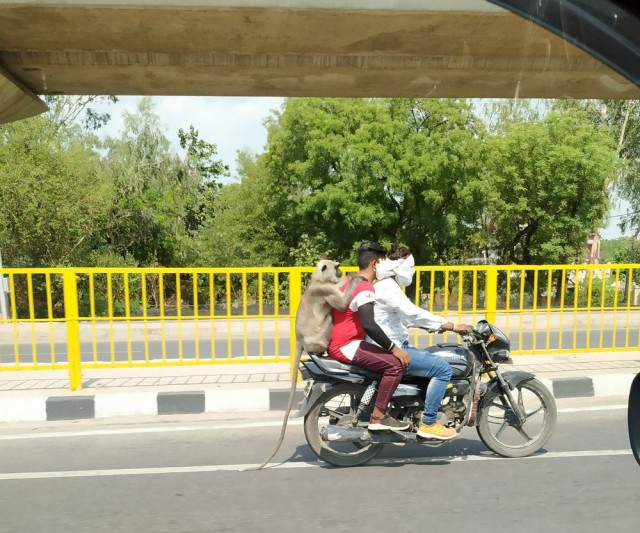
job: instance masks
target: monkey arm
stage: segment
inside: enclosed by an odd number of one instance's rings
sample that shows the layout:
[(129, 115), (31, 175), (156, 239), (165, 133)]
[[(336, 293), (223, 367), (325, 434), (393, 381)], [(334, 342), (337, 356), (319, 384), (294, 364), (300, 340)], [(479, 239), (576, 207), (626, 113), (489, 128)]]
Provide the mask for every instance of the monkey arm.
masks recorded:
[(390, 351), (393, 348), (394, 344), (375, 321), (374, 316), (374, 302), (369, 302), (358, 307), (358, 311), (360, 316), (360, 320), (365, 333), (375, 342), (382, 347)]
[[(331, 286), (332, 290), (327, 293), (325, 300), (332, 307), (340, 311), (344, 311), (350, 303), (354, 291), (359, 282), (363, 280), (364, 278), (360, 276), (350, 276), (346, 283), (338, 284)], [(343, 293), (337, 286), (343, 286), (347, 283), (349, 283)]]

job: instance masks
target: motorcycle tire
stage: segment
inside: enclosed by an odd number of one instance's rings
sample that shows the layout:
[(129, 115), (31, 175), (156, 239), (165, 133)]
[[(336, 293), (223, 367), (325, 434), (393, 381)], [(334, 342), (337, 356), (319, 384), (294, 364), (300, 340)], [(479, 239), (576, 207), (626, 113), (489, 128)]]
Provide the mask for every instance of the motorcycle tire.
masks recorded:
[[(353, 417), (366, 387), (352, 384), (342, 384), (333, 387), (318, 398), (305, 417), (304, 424), (304, 432), (307, 442), (318, 458), (332, 465), (342, 467), (349, 467), (358, 466), (366, 463), (379, 454), (383, 450), (383, 445), (375, 444), (366, 445), (362, 443), (331, 443), (322, 440), (320, 433), (321, 418), (327, 415), (329, 409), (342, 417), (349, 416)], [(325, 407), (341, 398), (350, 398), (348, 413), (340, 401), (340, 407), (333, 406)], [(327, 423), (341, 423), (338, 416), (328, 417)]]
[[(524, 405), (527, 418), (520, 428), (514, 413), (510, 408), (504, 406), (508, 405), (506, 397), (496, 396), (487, 405), (483, 405), (476, 429), (480, 438), (485, 445), (495, 453), (504, 457), (513, 458), (525, 457), (534, 453), (544, 446), (549, 439), (555, 427), (557, 416), (557, 410), (554, 397), (548, 389), (538, 380), (534, 378), (518, 383), (512, 393), (517, 402), (522, 403), (523, 390), (539, 399), (539, 407), (531, 411)], [(534, 436), (530, 435), (532, 428), (525, 425), (538, 413), (542, 413), (542, 418), (540, 426)], [(509, 443), (503, 436), (507, 428), (515, 438), (510, 440), (524, 440), (524, 442)], [(497, 432), (492, 432), (492, 425), (500, 425)], [(514, 431), (519, 435), (519, 439), (515, 436)], [(501, 413), (503, 417), (497, 416)]]

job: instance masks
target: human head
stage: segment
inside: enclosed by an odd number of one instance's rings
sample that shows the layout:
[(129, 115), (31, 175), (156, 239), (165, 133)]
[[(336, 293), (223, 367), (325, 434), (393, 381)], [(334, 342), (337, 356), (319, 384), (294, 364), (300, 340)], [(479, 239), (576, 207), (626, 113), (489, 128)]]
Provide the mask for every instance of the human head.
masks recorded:
[(415, 262), (413, 257), (409, 249), (403, 246), (393, 245), (390, 251), (388, 258), (380, 264), (377, 273), (378, 280), (388, 277), (394, 277), (397, 283), (402, 287), (408, 286), (412, 283), (415, 272), (414, 266)]
[(372, 261), (376, 261), (386, 256), (386, 249), (379, 244), (371, 241), (366, 242), (361, 244), (357, 251), (357, 256), (358, 266), (361, 271), (368, 268)]
[(399, 244), (393, 244), (388, 255), (388, 258), (394, 260), (399, 259), (403, 259), (410, 255), (411, 255), (411, 251), (407, 247), (398, 245)]

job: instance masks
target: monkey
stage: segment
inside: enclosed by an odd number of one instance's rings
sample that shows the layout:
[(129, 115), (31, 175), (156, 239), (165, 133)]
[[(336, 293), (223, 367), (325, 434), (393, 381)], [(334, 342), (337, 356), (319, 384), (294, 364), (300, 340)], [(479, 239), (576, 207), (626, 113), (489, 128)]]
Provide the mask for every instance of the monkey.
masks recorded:
[[(269, 457), (259, 465), (244, 470), (259, 470), (266, 466), (279, 450), (285, 435), (288, 420), (292, 407), (297, 384), (297, 375), (303, 349), (306, 353), (321, 354), (327, 350), (333, 329), (332, 308), (343, 312), (349, 303), (357, 284), (364, 278), (357, 276), (351, 276), (341, 281), (340, 276), (339, 263), (324, 258), (318, 262), (309, 284), (301, 297), (299, 306), (296, 315), (296, 348), (291, 379), (291, 388), (279, 438), (273, 451)], [(348, 284), (344, 292), (340, 289), (344, 284)]]
[[(327, 350), (329, 345), (333, 328), (333, 323), (331, 309), (334, 308), (340, 311), (344, 311), (352, 296), (355, 285), (353, 277), (347, 278), (341, 282), (340, 277), (339, 263), (328, 260), (322, 260), (317, 263), (316, 271), (312, 275), (311, 281), (301, 298), (296, 317), (296, 342), (298, 347), (302, 347), (307, 353), (321, 354)], [(345, 283), (351, 284), (343, 293), (339, 288)]]

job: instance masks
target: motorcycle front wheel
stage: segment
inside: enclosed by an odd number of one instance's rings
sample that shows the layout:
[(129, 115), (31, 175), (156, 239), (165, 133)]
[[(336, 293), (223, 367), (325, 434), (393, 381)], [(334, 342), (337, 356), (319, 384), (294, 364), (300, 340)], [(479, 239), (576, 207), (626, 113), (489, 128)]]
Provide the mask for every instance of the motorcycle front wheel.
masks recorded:
[(557, 410), (554, 397), (548, 389), (536, 378), (519, 382), (511, 393), (520, 407), (526, 414), (526, 420), (521, 423), (509, 404), (508, 399), (503, 395), (496, 396), (483, 406), (478, 422), (477, 431), (480, 438), (487, 447), (501, 456), (513, 458), (529, 456), (543, 447), (550, 437), (555, 427), (557, 415)]
[(382, 451), (383, 445), (343, 442), (329, 442), (322, 440), (320, 432), (323, 427), (334, 424), (339, 425), (351, 426), (356, 415), (358, 406), (366, 387), (352, 384), (343, 384), (335, 386), (320, 396), (305, 417), (304, 426), (305, 437), (313, 452), (322, 460), (335, 466), (345, 467), (362, 465), (369, 461)]

